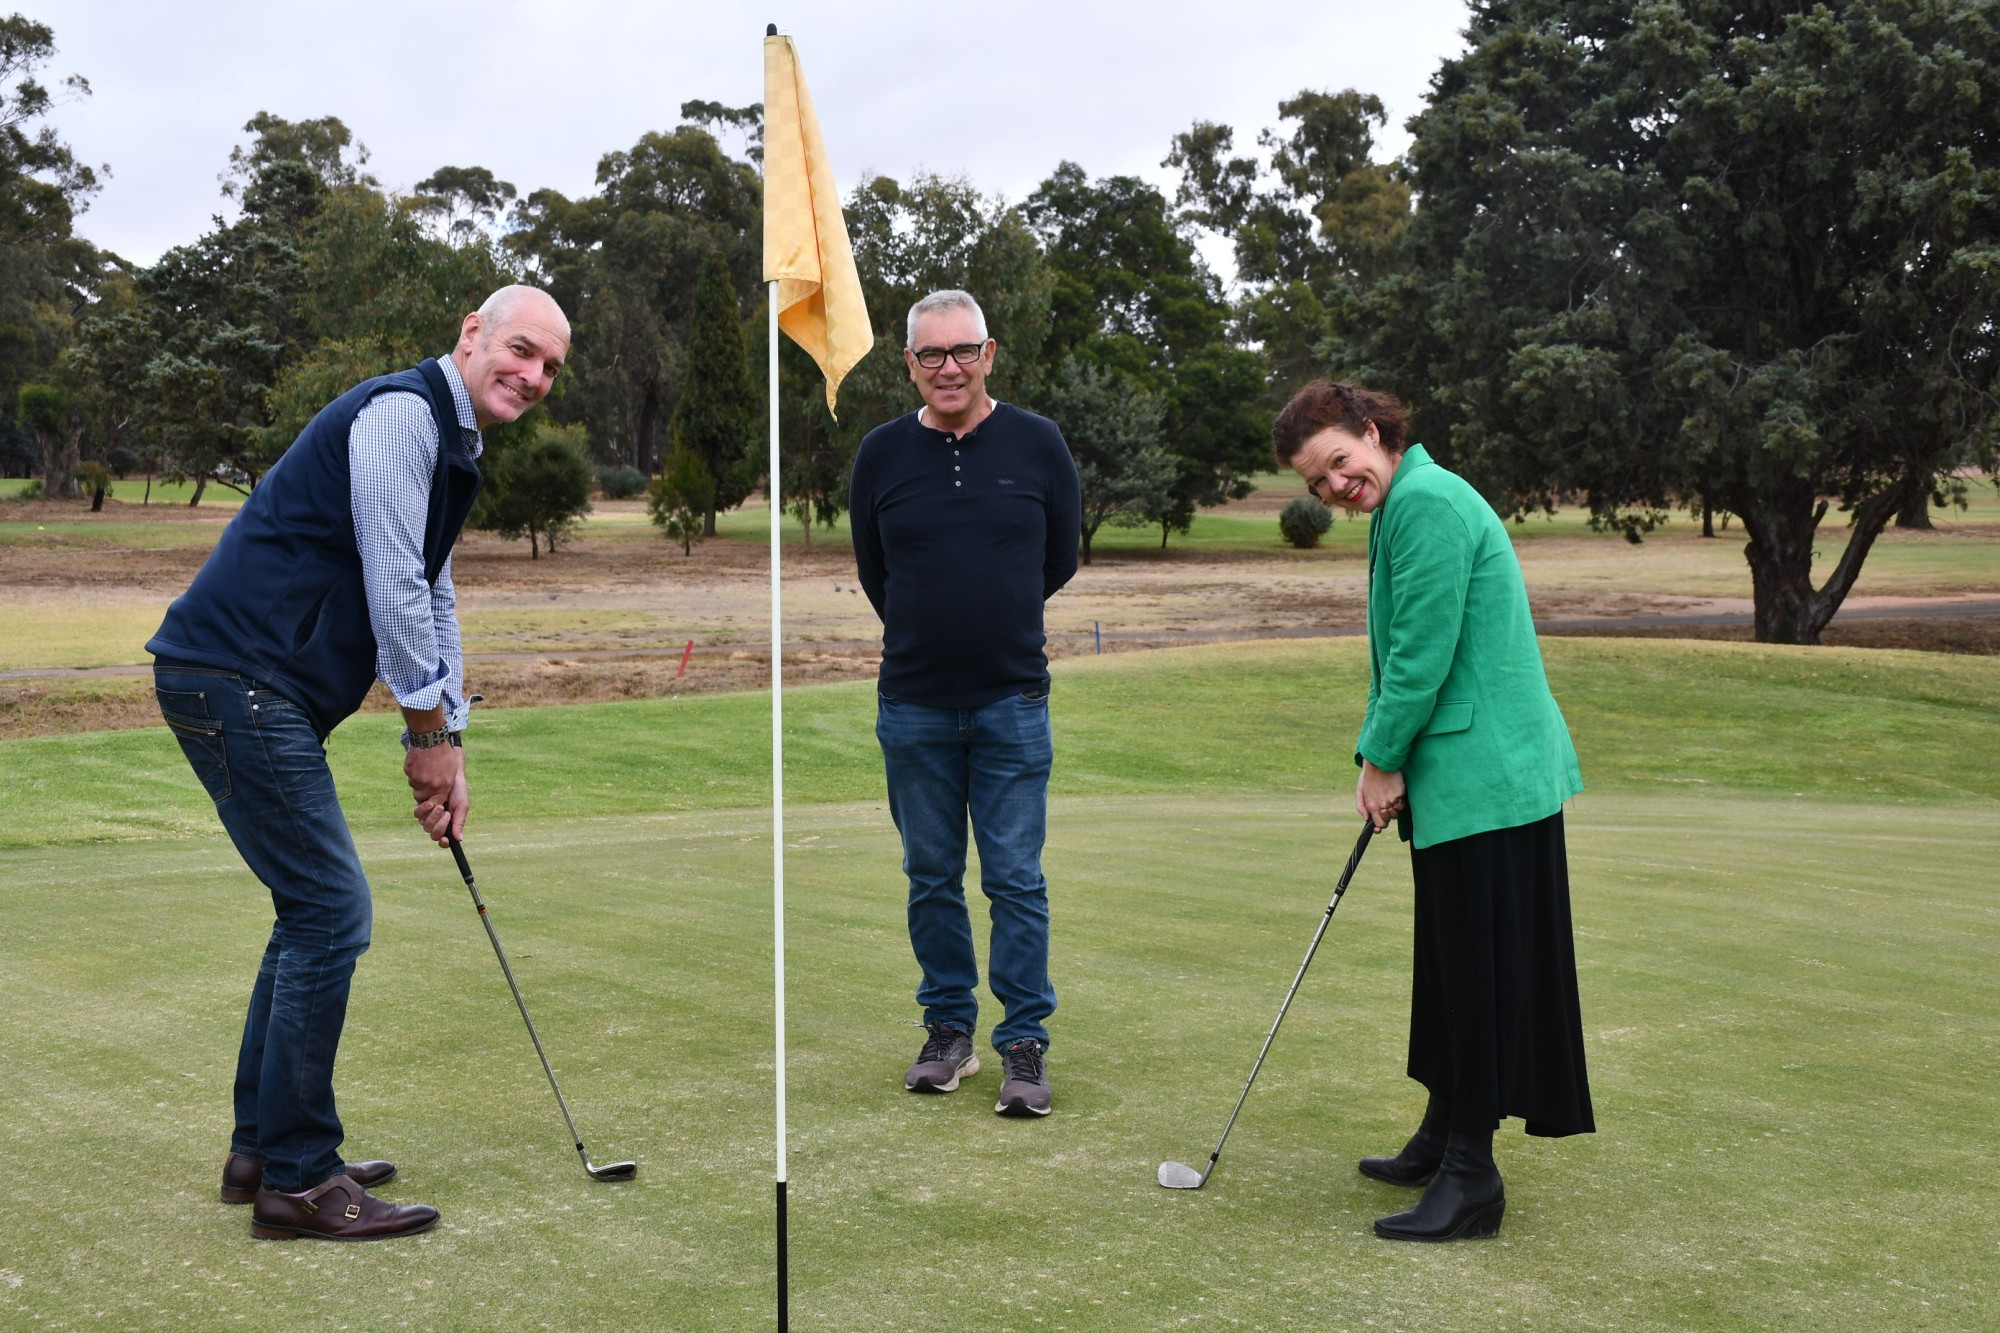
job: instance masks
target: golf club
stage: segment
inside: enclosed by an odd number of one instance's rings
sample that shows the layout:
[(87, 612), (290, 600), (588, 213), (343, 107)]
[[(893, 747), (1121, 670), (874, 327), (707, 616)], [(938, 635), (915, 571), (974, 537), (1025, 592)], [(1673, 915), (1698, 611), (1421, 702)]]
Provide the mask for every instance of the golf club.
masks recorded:
[(1265, 1039), (1241, 1094), (1204, 1169), (1200, 1171), (1177, 1161), (1163, 1162), (1158, 1169), (1158, 1184), (1168, 1189), (1200, 1189), (1214, 1170), (1222, 1148), (1242, 1108), (1280, 1025), (1374, 832), (1373, 822), (1369, 819), (1364, 826), (1339, 878), (1333, 896), (1322, 917), (1303, 960)]
[(498, 937), (459, 840), (451, 835), (449, 846), (476, 907), (556, 1098), (583, 1166), (591, 1178), (602, 1181), (628, 1181), (635, 1177), (638, 1167), (635, 1161), (619, 1161), (600, 1165), (593, 1163), (582, 1142)]

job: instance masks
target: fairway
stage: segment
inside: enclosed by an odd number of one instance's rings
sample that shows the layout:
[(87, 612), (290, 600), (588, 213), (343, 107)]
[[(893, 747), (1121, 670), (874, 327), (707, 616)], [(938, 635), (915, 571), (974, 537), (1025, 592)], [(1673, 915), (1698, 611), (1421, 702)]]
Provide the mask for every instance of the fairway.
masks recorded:
[[(1408, 850), (1380, 840), (1362, 866), (1207, 1189), (1189, 1196), (1152, 1183), (1161, 1159), (1200, 1161), (1212, 1146), (1353, 843), (1345, 749), (1365, 660), (1356, 642), (1216, 647), (1058, 664), (1058, 774), (1047, 858), (1056, 922), (1055, 1116), (1032, 1124), (992, 1116), (997, 1060), (954, 1097), (912, 1098), (899, 1085), (917, 1035), (895, 836), (882, 803), (865, 686), (788, 694), (792, 1311), (799, 1328), (1981, 1328), (1994, 1322), (1992, 1204), (2000, 1183), (1991, 1082), (2000, 1016), (1989, 973), (2000, 942), (1992, 890), (1999, 794), (1991, 660), (1705, 644), (1549, 641), (1550, 664), (1593, 786), (1568, 812), (1585, 1023), (1600, 1133), (1559, 1143), (1500, 1135), (1511, 1207), (1497, 1242), (1412, 1248), (1375, 1241), (1368, 1224), (1409, 1197), (1355, 1173), (1355, 1157), (1395, 1149), (1421, 1107), (1401, 1068), (1409, 973)], [(0, 743), (0, 1060), (6, 1068), (0, 1326), (767, 1328), (772, 1292), (769, 822), (763, 696), (495, 712), (481, 719), (469, 856), (592, 1155), (642, 1163), (630, 1186), (586, 1179), (451, 859), (404, 828), (387, 719), (356, 718), (332, 748), (376, 892), (375, 945), (359, 970), (340, 1068), (349, 1151), (400, 1162), (388, 1198), (437, 1204), (445, 1221), (419, 1241), (367, 1246), (251, 1243), (243, 1211), (215, 1203), (236, 1026), (269, 913), (159, 729)]]

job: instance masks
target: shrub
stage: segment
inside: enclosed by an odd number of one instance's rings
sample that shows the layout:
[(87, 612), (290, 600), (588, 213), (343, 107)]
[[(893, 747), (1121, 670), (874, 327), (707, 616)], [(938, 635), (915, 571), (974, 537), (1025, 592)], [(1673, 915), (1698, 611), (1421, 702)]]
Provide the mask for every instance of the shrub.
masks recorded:
[(1297, 496), (1288, 503), (1280, 514), (1279, 523), (1284, 539), (1298, 549), (1309, 549), (1317, 546), (1320, 537), (1331, 528), (1332, 514), (1330, 508), (1313, 496)]
[(474, 522), (507, 538), (530, 537), (532, 559), (538, 559), (537, 538), (553, 553), (559, 540), (567, 538), (590, 507), (591, 469), (587, 454), (588, 442), (582, 427), (540, 424), (530, 440), (510, 442), (488, 472), (488, 484)]
[(683, 437), (675, 430), (675, 445), (662, 475), (651, 482), (648, 509), (652, 520), (667, 539), (680, 542), (685, 555), (690, 555), (693, 541), (702, 537), (706, 512), (715, 501), (716, 487), (703, 460), (687, 446)]
[(606, 499), (628, 499), (646, 492), (648, 485), (648, 477), (636, 468), (622, 464), (601, 464), (596, 471), (599, 490)]

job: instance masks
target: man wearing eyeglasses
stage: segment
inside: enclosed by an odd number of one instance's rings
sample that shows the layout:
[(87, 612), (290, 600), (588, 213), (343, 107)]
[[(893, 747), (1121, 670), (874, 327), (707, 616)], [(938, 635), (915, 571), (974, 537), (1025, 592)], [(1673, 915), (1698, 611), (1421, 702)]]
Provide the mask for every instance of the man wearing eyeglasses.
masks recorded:
[(979, 974), (963, 885), (969, 817), (991, 920), (987, 981), (1004, 1012), (990, 1039), (1004, 1066), (996, 1113), (1040, 1117), (1051, 1110), (1045, 1023), (1057, 1005), (1048, 973), (1049, 907), (1041, 863), (1052, 756), (1043, 606), (1077, 572), (1081, 509), (1078, 472), (1057, 425), (985, 392), (997, 351), (976, 300), (961, 290), (924, 296), (909, 311), (905, 360), (924, 407), (871, 431), (856, 454), (849, 510), (860, 582), (884, 625), (876, 731), (884, 756), (890, 811), (903, 840), (910, 938), (923, 978), (916, 994), (928, 1035), (904, 1082), (914, 1092), (947, 1093), (981, 1069), (974, 1047)]

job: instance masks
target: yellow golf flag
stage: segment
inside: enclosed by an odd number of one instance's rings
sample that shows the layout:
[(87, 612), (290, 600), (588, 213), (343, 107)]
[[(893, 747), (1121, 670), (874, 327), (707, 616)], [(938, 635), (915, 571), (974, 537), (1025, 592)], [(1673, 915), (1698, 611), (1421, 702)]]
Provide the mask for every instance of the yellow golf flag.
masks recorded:
[(775, 282), (780, 328), (813, 357), (825, 376), (828, 410), (834, 411), (839, 383), (873, 346), (872, 331), (841, 210), (838, 189), (791, 38), (779, 34), (765, 37), (764, 281)]

